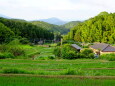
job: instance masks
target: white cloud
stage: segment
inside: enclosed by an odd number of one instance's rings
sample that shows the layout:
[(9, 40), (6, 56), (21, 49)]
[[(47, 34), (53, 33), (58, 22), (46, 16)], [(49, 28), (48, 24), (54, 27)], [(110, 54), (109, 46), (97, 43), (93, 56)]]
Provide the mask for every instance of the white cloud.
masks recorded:
[(86, 19), (88, 19), (86, 18), (92, 17), (96, 15), (100, 12), (102, 11), (115, 12), (115, 1), (113, 0), (108, 0), (110, 1), (104, 0), (0, 0), (0, 14), (3, 14), (9, 16), (18, 18), (31, 19), (37, 19), (41, 18), (56, 17), (61, 18), (67, 20), (73, 19), (75, 20), (80, 19), (78, 20), (83, 19), (81, 20)]

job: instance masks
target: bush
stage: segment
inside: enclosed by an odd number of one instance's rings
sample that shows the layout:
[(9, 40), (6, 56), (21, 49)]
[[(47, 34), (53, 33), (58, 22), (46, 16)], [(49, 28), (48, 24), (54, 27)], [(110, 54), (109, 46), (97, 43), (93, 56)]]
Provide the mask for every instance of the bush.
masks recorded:
[(9, 51), (10, 52), (15, 56), (25, 55), (25, 50), (22, 48), (18, 46), (12, 46)]
[(90, 53), (88, 56), (89, 58), (94, 59), (95, 58), (94, 53)]
[(0, 51), (4, 53), (4, 52), (8, 52), (14, 55), (15, 56), (25, 55), (25, 50), (22, 48), (20, 43), (18, 39), (16, 39), (7, 44), (0, 45)]
[(65, 71), (64, 69), (64, 74), (67, 75), (75, 75), (76, 74), (76, 70), (74, 69), (66, 69)]
[(90, 49), (85, 49), (81, 51), (80, 58), (89, 58), (92, 59), (90, 58), (94, 59), (95, 58), (94, 55), (93, 51)]
[(76, 51), (72, 48), (71, 48), (69, 44), (65, 44), (62, 48), (62, 53), (61, 57), (65, 59), (73, 59), (77, 58), (77, 51)]
[(13, 58), (14, 58), (14, 55), (10, 53), (6, 53), (8, 52), (4, 53), (0, 53), (0, 59)]
[(115, 61), (115, 54), (102, 54), (104, 55), (99, 55), (101, 56), (98, 58), (103, 59), (110, 61)]
[(10, 73), (15, 74), (20, 74), (29, 73), (23, 70), (11, 68), (5, 68), (7, 69), (3, 69), (3, 73), (8, 74)]
[(30, 41), (26, 38), (21, 38), (20, 41), (20, 43), (24, 44), (28, 44), (29, 42)]
[(49, 59), (55, 59), (55, 57), (53, 56), (48, 56)]
[(86, 55), (80, 53), (79, 56), (79, 58), (86, 58)]
[(70, 50), (65, 54), (67, 55), (63, 56), (63, 58), (68, 59), (76, 59), (77, 57), (77, 53), (74, 51)]
[(63, 48), (58, 47), (54, 49), (54, 52), (55, 56), (60, 57), (64, 59), (76, 59), (77, 57), (77, 51), (76, 51), (72, 48), (71, 48), (69, 44), (66, 44), (61, 47)]
[(55, 56), (60, 57), (61, 57), (61, 48), (60, 47), (56, 47), (53, 52)]
[(94, 52), (90, 49), (85, 49), (80, 52), (85, 55), (90, 55), (88, 54), (92, 53)]
[(78, 68), (79, 69), (73, 69), (69, 68), (69, 69), (64, 70), (64, 75), (83, 75), (84, 73), (84, 71)]

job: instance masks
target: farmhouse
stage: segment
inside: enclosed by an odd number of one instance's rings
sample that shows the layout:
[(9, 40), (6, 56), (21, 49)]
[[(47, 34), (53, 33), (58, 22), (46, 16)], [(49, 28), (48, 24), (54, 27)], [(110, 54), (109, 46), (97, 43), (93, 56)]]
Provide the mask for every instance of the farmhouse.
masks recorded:
[(89, 47), (94, 51), (94, 53), (98, 55), (102, 54), (106, 54), (115, 53), (115, 47), (112, 46), (108, 44), (102, 43), (97, 43)]
[(76, 50), (80, 52), (80, 50), (83, 49), (79, 46), (75, 44), (71, 44), (72, 47)]

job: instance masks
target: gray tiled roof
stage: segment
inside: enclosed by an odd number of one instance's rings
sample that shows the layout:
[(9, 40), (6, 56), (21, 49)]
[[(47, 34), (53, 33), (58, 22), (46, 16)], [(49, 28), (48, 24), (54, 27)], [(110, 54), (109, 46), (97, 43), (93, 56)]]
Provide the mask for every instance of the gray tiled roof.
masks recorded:
[(71, 44), (71, 46), (77, 49), (81, 49), (81, 47), (75, 44)]
[(104, 52), (115, 52), (115, 47), (110, 46), (109, 44), (102, 43), (99, 43), (95, 44), (89, 47), (96, 49), (99, 49)]
[(108, 46), (110, 45), (108, 44), (102, 43), (99, 43), (95, 44), (89, 47), (96, 49), (100, 49), (102, 51), (103, 50)]
[(115, 52), (115, 47), (109, 46), (102, 51), (104, 52), (111, 52), (109, 51), (114, 52)]

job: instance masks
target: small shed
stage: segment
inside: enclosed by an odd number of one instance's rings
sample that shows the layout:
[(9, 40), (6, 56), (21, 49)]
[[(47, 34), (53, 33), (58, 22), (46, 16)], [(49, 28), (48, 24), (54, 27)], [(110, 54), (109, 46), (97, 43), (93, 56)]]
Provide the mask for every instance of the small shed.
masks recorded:
[(80, 51), (82, 48), (76, 44), (71, 44), (71, 46), (75, 49), (80, 52)]

